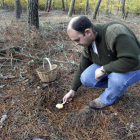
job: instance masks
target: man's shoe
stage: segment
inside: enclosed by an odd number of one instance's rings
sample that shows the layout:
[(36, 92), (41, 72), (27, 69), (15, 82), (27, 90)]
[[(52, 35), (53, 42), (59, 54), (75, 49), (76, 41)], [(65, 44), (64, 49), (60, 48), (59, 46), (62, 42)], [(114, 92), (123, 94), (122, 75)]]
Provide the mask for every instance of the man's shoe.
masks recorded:
[(101, 109), (107, 106), (108, 105), (103, 104), (99, 99), (100, 98), (97, 98), (93, 100), (89, 103), (89, 107), (93, 109)]

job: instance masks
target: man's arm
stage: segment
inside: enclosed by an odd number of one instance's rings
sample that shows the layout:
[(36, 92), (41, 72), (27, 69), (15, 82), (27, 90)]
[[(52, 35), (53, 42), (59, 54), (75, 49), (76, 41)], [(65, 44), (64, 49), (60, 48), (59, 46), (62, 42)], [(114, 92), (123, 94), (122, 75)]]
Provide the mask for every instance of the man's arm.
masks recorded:
[(136, 42), (134, 37), (132, 36), (128, 36), (124, 34), (120, 35), (116, 38), (116, 39), (114, 47), (117, 55), (118, 60), (110, 62), (109, 64), (104, 65), (104, 68), (107, 73), (114, 72), (122, 73), (131, 71), (135, 69), (137, 67), (139, 67), (140, 61), (140, 50), (138, 44)]
[(68, 102), (72, 100), (72, 99), (75, 95), (75, 93), (81, 85), (82, 84), (80, 80), (81, 73), (89, 66), (93, 63), (86, 57), (82, 54), (82, 58), (81, 59), (80, 64), (77, 71), (73, 81), (71, 90), (63, 97), (63, 102)]
[(92, 64), (92, 62), (86, 57), (82, 54), (82, 58), (81, 59), (80, 64), (77, 71), (72, 84), (72, 90), (77, 91), (77, 90), (81, 85), (82, 84), (80, 80), (80, 78), (82, 73), (86, 68)]

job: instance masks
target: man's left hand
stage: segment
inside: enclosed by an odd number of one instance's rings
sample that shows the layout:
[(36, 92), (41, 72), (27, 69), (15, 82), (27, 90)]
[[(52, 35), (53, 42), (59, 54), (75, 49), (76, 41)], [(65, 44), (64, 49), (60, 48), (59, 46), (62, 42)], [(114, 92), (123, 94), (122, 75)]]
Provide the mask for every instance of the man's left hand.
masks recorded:
[(101, 70), (101, 68), (97, 68), (95, 72), (95, 78), (98, 82), (99, 81), (102, 79), (100, 77), (104, 75), (105, 73), (104, 74)]

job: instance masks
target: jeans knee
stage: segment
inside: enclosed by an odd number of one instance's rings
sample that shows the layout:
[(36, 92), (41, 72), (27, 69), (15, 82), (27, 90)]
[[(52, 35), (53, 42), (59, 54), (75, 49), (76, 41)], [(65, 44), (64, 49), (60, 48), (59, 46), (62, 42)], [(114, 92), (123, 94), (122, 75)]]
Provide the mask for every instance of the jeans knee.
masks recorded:
[(84, 85), (88, 85), (86, 84), (87, 82), (86, 81), (88, 80), (85, 76), (81, 75), (80, 79), (82, 84)]
[(115, 79), (116, 78), (112, 79), (109, 81), (109, 84), (112, 88), (117, 89), (122, 89), (126, 87), (127, 86), (127, 82), (126, 84), (123, 80)]

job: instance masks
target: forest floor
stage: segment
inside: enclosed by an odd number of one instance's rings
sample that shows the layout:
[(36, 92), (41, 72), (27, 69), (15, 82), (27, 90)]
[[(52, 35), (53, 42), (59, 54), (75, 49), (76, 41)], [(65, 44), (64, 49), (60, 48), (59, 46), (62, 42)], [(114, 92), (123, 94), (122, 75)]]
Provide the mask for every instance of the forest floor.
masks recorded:
[[(6, 12), (2, 11), (0, 14), (0, 119), (3, 115), (7, 115), (7, 119), (3, 117), (2, 123), (0, 123), (0, 140), (34, 140), (38, 138), (46, 140), (136, 140), (140, 139), (140, 81), (130, 86), (124, 94), (111, 105), (102, 110), (93, 110), (88, 107), (88, 103), (92, 100), (96, 98), (102, 93), (104, 89), (81, 86), (77, 92), (74, 100), (69, 103), (64, 105), (64, 108), (60, 110), (56, 108), (56, 104), (62, 102), (62, 98), (70, 89), (72, 81), (80, 60), (82, 48), (75, 46), (67, 36), (66, 31), (67, 24), (70, 19), (65, 13), (58, 11), (53, 11), (49, 13), (39, 12), (40, 29), (36, 30), (33, 26), (29, 31), (27, 23), (27, 16), (24, 12), (19, 20), (15, 20), (14, 12)], [(52, 64), (57, 64), (57, 73), (56, 80), (50, 83), (42, 82), (37, 74), (36, 70), (43, 65), (43, 58), (46, 57), (50, 58)], [(125, 20), (116, 15), (104, 16), (106, 15), (99, 15), (94, 23), (101, 23), (115, 20), (125, 24), (131, 28), (139, 39), (140, 41), (140, 17), (132, 17)], [(49, 63), (45, 62), (45, 66), (47, 67)]]

